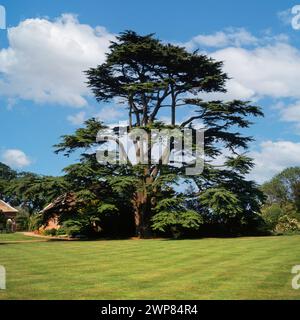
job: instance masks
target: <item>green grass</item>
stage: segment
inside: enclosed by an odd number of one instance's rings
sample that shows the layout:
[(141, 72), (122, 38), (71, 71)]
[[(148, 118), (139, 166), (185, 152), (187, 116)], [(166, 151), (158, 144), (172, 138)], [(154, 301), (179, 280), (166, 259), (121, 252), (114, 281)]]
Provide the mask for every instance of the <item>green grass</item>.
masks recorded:
[[(4, 242), (4, 243), (8, 242), (21, 241), (33, 241), (42, 240), (39, 238), (26, 236), (21, 233), (15, 233), (11, 234), (0, 234), (0, 244)], [(0, 254), (1, 256), (1, 252)]]
[[(300, 299), (300, 291), (291, 289), (292, 267), (300, 264), (300, 236), (280, 237), (188, 240), (176, 241), (163, 240), (70, 242), (51, 242), (0, 244), (0, 265), (5, 265), (7, 272), (7, 291), (0, 291), (0, 299)], [(0, 240), (6, 235), (0, 235)]]

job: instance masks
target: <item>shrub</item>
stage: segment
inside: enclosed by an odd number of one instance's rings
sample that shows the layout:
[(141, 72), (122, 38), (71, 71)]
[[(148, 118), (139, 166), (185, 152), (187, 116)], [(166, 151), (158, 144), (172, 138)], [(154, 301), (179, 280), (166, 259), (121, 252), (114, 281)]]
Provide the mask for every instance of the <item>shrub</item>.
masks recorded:
[(4, 230), (6, 225), (6, 219), (4, 215), (3, 216), (1, 209), (0, 211), (0, 231)]
[(29, 229), (30, 219), (30, 215), (28, 211), (24, 209), (19, 209), (19, 210), (16, 217), (17, 230), (20, 231), (28, 231)]
[(278, 223), (275, 228), (275, 231), (278, 233), (292, 233), (300, 231), (300, 224), (298, 220), (291, 218), (286, 215), (281, 217), (280, 216)]
[(63, 223), (63, 229), (64, 229), (66, 234), (71, 237), (75, 237), (81, 234), (84, 227), (84, 226), (80, 221), (72, 220), (68, 220)]
[(284, 214), (282, 209), (281, 208), (278, 204), (274, 204), (270, 206), (268, 206), (262, 209), (262, 216), (267, 225), (270, 229), (270, 230), (274, 230), (276, 226), (278, 223), (280, 217)]
[(56, 236), (57, 234), (57, 230), (55, 229), (47, 229), (49, 230), (44, 230), (43, 233), (43, 235), (48, 236)]
[(43, 224), (42, 220), (42, 216), (39, 214), (33, 214), (29, 217), (28, 226), (28, 230), (31, 231), (35, 231), (40, 229), (40, 226), (41, 228)]
[(165, 212), (161, 212), (155, 215), (152, 219), (153, 224), (152, 226), (153, 230), (157, 231), (164, 232), (170, 231), (173, 237), (176, 239), (180, 238), (186, 230), (192, 229), (198, 229), (203, 222), (202, 218), (197, 212), (190, 210), (179, 212), (171, 212), (173, 211)]
[(299, 232), (300, 230), (300, 216), (299, 212), (297, 212), (295, 207), (291, 203), (287, 203), (280, 206), (277, 204), (273, 204), (262, 209), (262, 216), (270, 230), (274, 231), (278, 234), (285, 234)]
[(67, 235), (67, 230), (66, 232), (65, 228), (59, 228), (57, 231), (57, 236), (62, 236)]

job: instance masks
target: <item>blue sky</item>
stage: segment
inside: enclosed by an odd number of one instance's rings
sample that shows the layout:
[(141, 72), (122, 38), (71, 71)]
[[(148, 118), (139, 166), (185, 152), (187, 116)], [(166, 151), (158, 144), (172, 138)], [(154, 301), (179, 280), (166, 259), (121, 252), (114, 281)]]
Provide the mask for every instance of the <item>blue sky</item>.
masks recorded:
[[(169, 1), (110, 1), (76, 0), (72, 1), (54, 0), (34, 1), (0, 0), (0, 4), (6, 7), (8, 30), (0, 30), (0, 160), (20, 170), (26, 170), (44, 174), (58, 175), (70, 161), (54, 154), (52, 146), (59, 141), (61, 135), (73, 132), (84, 119), (95, 115), (108, 122), (116, 122), (126, 117), (113, 105), (98, 105), (85, 87), (82, 71), (103, 61), (109, 41), (118, 33), (127, 29), (132, 29), (140, 33), (156, 33), (160, 39), (184, 45), (190, 50), (198, 48), (216, 59), (224, 61), (224, 69), (233, 78), (228, 85), (228, 94), (221, 98), (228, 99), (239, 98), (253, 101), (262, 107), (266, 115), (264, 119), (257, 120), (255, 125), (245, 132), (255, 137), (257, 141), (251, 145), (250, 153), (258, 165), (251, 176), (260, 183), (286, 167), (300, 164), (300, 30), (293, 29), (291, 23), (291, 8), (299, 3), (295, 1), (204, 1), (188, 0), (179, 2)], [(184, 118), (185, 113), (178, 116)]]

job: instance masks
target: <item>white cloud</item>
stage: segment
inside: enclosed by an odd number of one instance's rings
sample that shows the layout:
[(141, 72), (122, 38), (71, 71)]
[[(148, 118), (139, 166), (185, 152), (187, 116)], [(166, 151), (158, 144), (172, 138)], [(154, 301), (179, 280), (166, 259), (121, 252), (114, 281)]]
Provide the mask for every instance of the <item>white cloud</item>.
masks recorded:
[(12, 168), (21, 169), (28, 166), (32, 163), (30, 159), (23, 151), (16, 149), (10, 149), (3, 151), (1, 159), (3, 160), (1, 161)]
[(222, 47), (233, 46), (253, 45), (257, 43), (257, 38), (253, 36), (253, 35), (243, 28), (228, 28), (224, 31), (220, 31), (213, 34), (204, 35), (202, 34), (196, 36), (184, 45), (191, 50), (198, 48), (200, 46), (220, 48)]
[[(298, 143), (290, 141), (269, 141), (271, 140), (262, 142), (258, 147), (257, 150), (249, 152), (246, 155), (253, 159), (255, 166), (247, 176), (247, 180), (252, 180), (260, 184), (270, 180), (277, 174), (281, 172), (286, 168), (296, 166), (300, 166), (300, 142)], [(227, 158), (231, 156), (236, 157), (230, 150), (223, 148), (221, 155), (212, 160), (209, 158), (206, 159), (207, 162), (209, 160), (212, 165), (219, 166), (223, 165)], [(242, 150), (236, 150), (238, 153), (243, 154), (245, 150), (241, 149)]]
[(250, 100), (254, 101), (258, 99), (258, 98), (257, 94), (255, 90), (243, 84), (236, 79), (229, 79), (226, 84), (226, 88), (227, 92), (225, 93), (218, 92), (216, 93), (201, 93), (200, 97), (205, 100), (228, 100), (228, 101), (236, 99), (245, 100)]
[(110, 106), (106, 106), (102, 108), (100, 112), (99, 112), (94, 116), (100, 121), (104, 121), (102, 122), (110, 121), (121, 120), (124, 115), (124, 111), (123, 107)]
[(86, 119), (86, 113), (84, 111), (77, 113), (78, 114), (68, 116), (67, 119), (70, 123), (77, 126), (78, 125), (82, 125)]
[(227, 84), (228, 94), (217, 94), (205, 95), (205, 98), (232, 99), (231, 98), (256, 100), (265, 97), (269, 97), (277, 99), (282, 98), (289, 98), (300, 99), (300, 51), (296, 48), (286, 43), (280, 42), (276, 42), (271, 45), (267, 45), (250, 49), (234, 47), (230, 47), (216, 51), (210, 54), (215, 60), (224, 62), (224, 71), (228, 74), (231, 79)]
[(298, 122), (300, 125), (300, 101), (295, 102), (297, 103), (284, 107), (284, 105), (281, 109), (282, 120), (288, 122)]
[(292, 13), (292, 9), (290, 8), (285, 10), (284, 10), (277, 13), (277, 15), (280, 21), (285, 25), (291, 25), (293, 17)]
[(243, 28), (238, 29), (230, 28), (210, 35), (199, 35), (193, 38), (188, 42), (184, 44), (189, 51), (203, 47), (214, 48), (214, 51), (204, 52), (216, 60), (224, 62), (224, 70), (230, 78), (226, 85), (227, 93), (220, 93), (202, 94), (201, 98), (210, 100), (215, 99), (221, 99), (230, 100), (234, 99), (255, 100), (265, 97), (276, 98), (289, 98), (300, 99), (300, 50), (289, 43), (289, 37), (284, 34), (273, 35), (271, 31), (267, 30), (262, 33), (261, 37), (256, 37)]
[(296, 143), (289, 141), (280, 141), (276, 142), (270, 141), (266, 141), (260, 144), (260, 151), (252, 151), (249, 155), (254, 158), (256, 166), (251, 173), (249, 177), (259, 183), (262, 183), (271, 179), (275, 175), (279, 173), (288, 167), (295, 166), (300, 166), (300, 143)]
[(112, 124), (116, 121), (121, 121), (124, 117), (125, 113), (123, 107), (120, 107), (108, 105), (103, 107), (102, 107), (100, 111), (95, 111), (95, 108), (89, 108), (85, 111), (82, 111), (77, 113), (73, 115), (68, 115), (67, 120), (73, 125), (78, 126), (83, 124), (86, 119), (93, 117), (100, 121), (105, 122)]
[(287, 105), (282, 102), (278, 103), (274, 108), (278, 110), (279, 110), (281, 118), (280, 119), (285, 122), (288, 122), (293, 124), (293, 129), (295, 129), (295, 134), (300, 134), (300, 100), (292, 104), (288, 105)]
[(96, 66), (104, 61), (110, 40), (115, 39), (113, 35), (101, 27), (92, 28), (88, 25), (80, 24), (75, 15), (65, 14), (53, 21), (38, 18), (22, 21), (19, 25), (8, 30), (9, 48), (0, 50), (0, 71), (2, 75), (0, 79), (0, 94), (12, 99), (19, 98), (27, 100), (32, 100), (37, 103), (54, 103), (79, 107), (86, 105), (86, 97), (90, 94), (85, 82), (86, 81), (83, 71)]

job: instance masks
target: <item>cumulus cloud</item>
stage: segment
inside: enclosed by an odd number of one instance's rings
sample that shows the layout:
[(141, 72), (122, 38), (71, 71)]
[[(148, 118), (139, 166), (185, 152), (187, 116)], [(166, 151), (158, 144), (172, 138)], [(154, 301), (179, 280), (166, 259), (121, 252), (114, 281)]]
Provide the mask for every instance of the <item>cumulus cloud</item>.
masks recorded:
[(296, 30), (300, 30), (300, 5), (295, 5), (294, 7), (287, 9), (283, 11), (278, 12), (278, 17), (281, 21), (283, 24), (288, 25), (290, 24), (293, 29)]
[(280, 141), (276, 142), (270, 141), (266, 141), (261, 143), (259, 151), (254, 151), (250, 153), (250, 156), (254, 158), (255, 162), (255, 167), (251, 173), (249, 178), (261, 183), (265, 182), (288, 167), (295, 166), (300, 166), (300, 143), (297, 143), (289, 141)]
[(211, 34), (196, 36), (184, 44), (188, 50), (203, 49), (204, 46), (208, 51), (203, 52), (216, 60), (224, 62), (224, 70), (230, 78), (226, 84), (227, 93), (214, 93), (201, 95), (201, 98), (210, 100), (215, 99), (221, 99), (230, 100), (234, 99), (255, 100), (266, 97), (278, 99), (281, 98), (289, 98), (300, 99), (300, 89), (299, 91), (300, 75), (299, 71), (300, 65), (300, 50), (289, 43), (289, 37), (284, 34), (273, 35), (270, 30), (265, 31), (260, 37), (256, 37), (245, 29), (241, 28), (231, 28)]
[(78, 125), (82, 125), (86, 119), (86, 112), (83, 111), (78, 113), (77, 114), (68, 116), (67, 119), (70, 123), (77, 126)]
[(285, 107), (281, 107), (281, 110), (282, 120), (289, 122), (298, 122), (300, 125), (300, 101), (297, 101), (295, 104), (289, 105)]
[(122, 107), (119, 108), (115, 106), (106, 106), (102, 108), (100, 112), (99, 112), (94, 116), (99, 120), (104, 122), (108, 121), (108, 122), (117, 120), (121, 120), (124, 115), (125, 115), (124, 110)]
[[(269, 140), (261, 142), (257, 149), (252, 151), (247, 154), (247, 156), (251, 157), (254, 161), (255, 166), (247, 177), (248, 180), (253, 180), (260, 184), (270, 180), (277, 174), (281, 172), (286, 168), (296, 166), (300, 166), (300, 143), (289, 141), (273, 141)], [(223, 165), (228, 156), (235, 156), (228, 150), (223, 148), (222, 154), (212, 161), (209, 159), (212, 164), (218, 166)], [(241, 154), (245, 150), (239, 150)]]
[(286, 104), (282, 102), (278, 103), (275, 107), (280, 113), (280, 118), (282, 121), (292, 123), (296, 134), (300, 134), (300, 100), (299, 100), (294, 103), (286, 105)]
[(243, 28), (228, 28), (224, 31), (220, 31), (213, 34), (201, 34), (194, 37), (188, 42), (184, 45), (189, 49), (192, 50), (202, 46), (207, 47), (213, 47), (218, 48), (230, 46), (237, 46), (237, 47), (245, 45), (255, 45), (259, 40), (246, 30)]
[(123, 107), (119, 107), (119, 108), (116, 106), (109, 105), (102, 107), (100, 111), (95, 111), (95, 108), (90, 107), (85, 110), (87, 111), (82, 111), (77, 113), (73, 115), (68, 115), (67, 119), (71, 124), (76, 126), (81, 125), (86, 121), (86, 119), (94, 117), (95, 118), (100, 121), (105, 122), (113, 123), (115, 121), (119, 121), (123, 119), (125, 115), (125, 113)]
[(209, 98), (230, 99), (234, 98), (239, 99), (247, 99), (256, 100), (260, 98), (266, 97), (278, 99), (281, 98), (289, 98), (300, 99), (300, 51), (296, 48), (285, 42), (278, 41), (270, 45), (260, 46), (248, 49), (237, 47), (230, 47), (218, 50), (210, 54), (214, 59), (224, 62), (224, 70), (231, 78), (227, 84), (228, 94), (217, 94), (205, 95), (205, 98)]
[(31, 165), (32, 161), (30, 159), (23, 151), (16, 149), (9, 149), (2, 152), (1, 161), (7, 165), (13, 168), (17, 169), (21, 169)]
[(20, 99), (31, 100), (37, 103), (53, 103), (77, 107), (81, 107), (87, 104), (86, 98), (90, 93), (86, 86), (83, 71), (95, 66), (104, 61), (110, 42), (115, 36), (102, 27), (93, 28), (88, 25), (80, 24), (75, 15), (65, 14), (53, 21), (38, 18), (24, 20), (19, 25), (8, 30), (9, 47), (0, 51), (0, 93), (10, 99)]
[(279, 12), (278, 11), (277, 15), (280, 21), (285, 25), (291, 25), (293, 17), (292, 13), (292, 9), (290, 8), (287, 9)]

